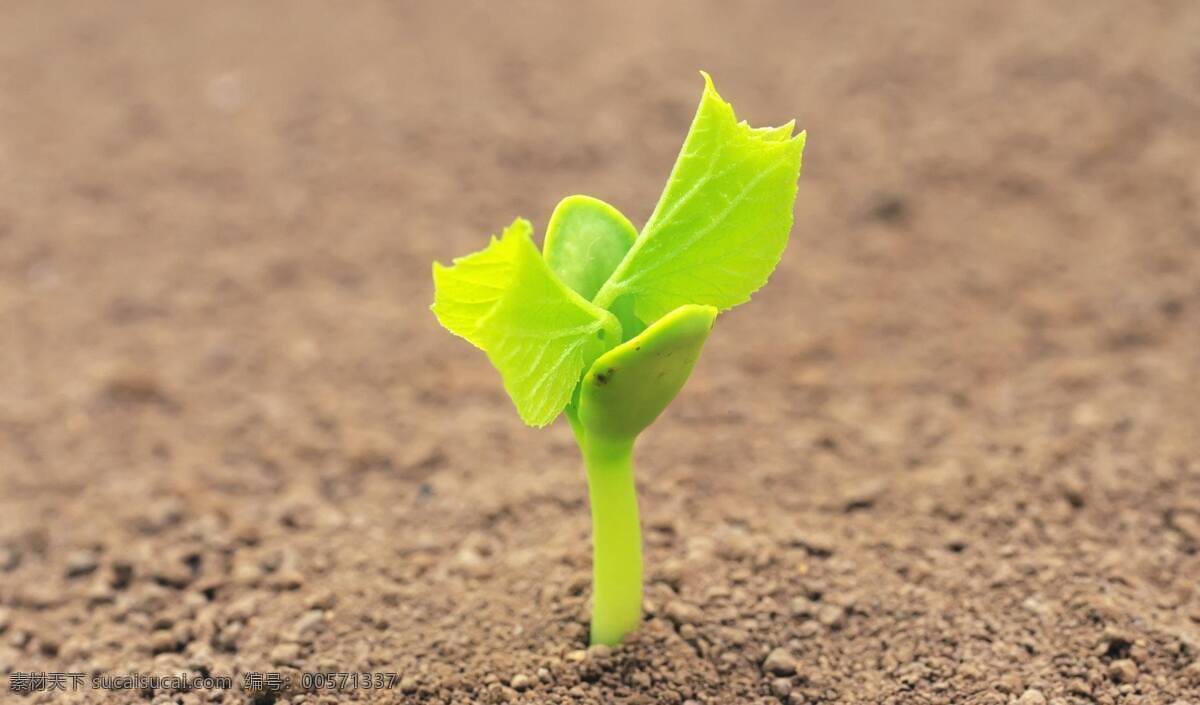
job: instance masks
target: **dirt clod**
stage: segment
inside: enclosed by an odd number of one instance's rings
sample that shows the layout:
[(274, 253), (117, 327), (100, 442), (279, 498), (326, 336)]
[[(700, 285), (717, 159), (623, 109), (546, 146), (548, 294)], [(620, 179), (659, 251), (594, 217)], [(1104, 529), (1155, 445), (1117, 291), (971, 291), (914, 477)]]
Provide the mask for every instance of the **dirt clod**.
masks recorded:
[(697, 608), (679, 600), (673, 600), (668, 602), (664, 610), (667, 617), (673, 622), (679, 625), (694, 625), (702, 622), (702, 612)]
[(587, 650), (587, 656), (591, 659), (599, 661), (610, 659), (613, 654), (613, 648), (605, 644), (592, 644)]
[(72, 552), (67, 559), (66, 572), (66, 578), (74, 578), (88, 575), (95, 571), (99, 564), (99, 558), (94, 551), (84, 549)]
[(1127, 659), (1121, 659), (1111, 663), (1108, 668), (1108, 675), (1116, 683), (1133, 683), (1138, 680), (1139, 670), (1137, 665), (1134, 661)]
[(778, 676), (788, 676), (793, 675), (796, 671), (796, 658), (787, 650), (780, 648), (773, 649), (762, 663), (763, 672)]
[(824, 605), (819, 608), (816, 616), (819, 623), (830, 629), (836, 629), (841, 627), (844, 621), (844, 609), (838, 606), (832, 605)]
[(151, 635), (150, 644), (150, 651), (153, 655), (178, 651), (180, 644), (175, 633), (168, 629), (161, 629), (156, 631)]
[(271, 652), (269, 657), (271, 662), (277, 665), (284, 666), (295, 666), (299, 665), (301, 650), (300, 646), (295, 643), (284, 643), (275, 647)]

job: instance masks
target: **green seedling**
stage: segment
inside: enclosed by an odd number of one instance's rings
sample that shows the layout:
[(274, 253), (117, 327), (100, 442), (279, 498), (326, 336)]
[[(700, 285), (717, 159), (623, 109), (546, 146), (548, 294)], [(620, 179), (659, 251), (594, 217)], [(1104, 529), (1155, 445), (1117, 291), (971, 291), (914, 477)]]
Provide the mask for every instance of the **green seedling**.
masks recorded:
[(533, 242), (531, 223), (518, 218), (483, 250), (455, 260), (450, 268), (434, 263), (435, 300), (432, 309), (443, 326), (482, 349), (499, 372), (521, 418), (529, 425), (543, 427), (565, 412), (585, 462), (593, 522), (592, 643), (616, 645), (641, 622), (642, 582), (641, 536), (632, 460), (633, 444), (677, 395), (691, 373), (718, 313), (745, 302), (767, 281), (787, 244), (806, 133), (793, 134), (794, 122), (777, 128), (754, 128), (736, 119), (732, 107), (722, 99), (705, 73), (705, 86), (695, 118), (659, 202), (640, 233), (616, 208), (596, 199), (576, 195), (562, 200), (551, 217), (541, 253)]

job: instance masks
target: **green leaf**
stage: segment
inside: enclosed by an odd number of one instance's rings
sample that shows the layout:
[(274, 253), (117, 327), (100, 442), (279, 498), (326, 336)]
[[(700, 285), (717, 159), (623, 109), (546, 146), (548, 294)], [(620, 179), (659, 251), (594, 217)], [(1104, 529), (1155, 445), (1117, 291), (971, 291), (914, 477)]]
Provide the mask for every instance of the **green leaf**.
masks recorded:
[(532, 228), (528, 221), (518, 218), (497, 240), (494, 236), (486, 249), (454, 260), (453, 267), (434, 264), (435, 302), (431, 308), (443, 326), (482, 349), (502, 376), (505, 388), (526, 423), (535, 427), (549, 424), (567, 405), (583, 371), (621, 338), (621, 327), (615, 316), (591, 303), (562, 283), (546, 265), (531, 238)]
[(724, 310), (745, 302), (765, 283), (778, 262), (787, 243), (806, 133), (792, 136), (793, 122), (778, 128), (754, 128), (736, 119), (732, 106), (720, 98), (707, 74), (703, 74), (706, 84), (696, 116), (662, 196), (637, 242), (593, 300), (596, 304), (609, 309), (631, 300), (636, 316), (648, 323), (687, 303), (708, 304)]
[(680, 391), (697, 361), (717, 314), (713, 306), (685, 305), (660, 318), (637, 336), (600, 356), (585, 375), (579, 393), (577, 424), (589, 440), (594, 436), (607, 439), (632, 439), (653, 422)]
[(543, 249), (543, 255), (550, 269), (565, 283), (586, 299), (591, 300), (620, 263), (637, 238), (637, 231), (627, 218), (612, 206), (598, 199), (581, 195), (564, 198), (556, 207), (550, 219)]

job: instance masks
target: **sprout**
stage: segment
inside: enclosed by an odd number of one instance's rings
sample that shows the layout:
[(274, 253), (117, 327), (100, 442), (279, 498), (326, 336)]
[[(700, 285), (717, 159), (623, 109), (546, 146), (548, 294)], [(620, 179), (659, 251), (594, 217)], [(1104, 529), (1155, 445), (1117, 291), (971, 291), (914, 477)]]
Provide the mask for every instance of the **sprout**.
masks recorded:
[(633, 443), (680, 391), (697, 361), (718, 313), (744, 302), (769, 279), (787, 243), (806, 133), (793, 136), (793, 122), (778, 128), (754, 128), (736, 120), (732, 107), (720, 98), (706, 73), (705, 88), (696, 115), (661, 198), (641, 234), (617, 209), (592, 197), (570, 196), (559, 203), (550, 220), (542, 253), (533, 243), (531, 224), (519, 218), (480, 252), (456, 259), (450, 268), (434, 263), (435, 299), (432, 309), (442, 325), (483, 350), (497, 370), (523, 421), (543, 427), (565, 412), (585, 462), (593, 522), (593, 577), (591, 643), (615, 645), (640, 624), (642, 585), (641, 536), (632, 461)]

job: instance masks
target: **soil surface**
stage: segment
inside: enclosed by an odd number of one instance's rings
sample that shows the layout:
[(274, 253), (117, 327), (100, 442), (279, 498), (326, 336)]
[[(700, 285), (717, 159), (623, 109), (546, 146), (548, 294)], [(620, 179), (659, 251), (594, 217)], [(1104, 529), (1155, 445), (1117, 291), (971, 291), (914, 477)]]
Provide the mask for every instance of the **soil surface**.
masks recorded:
[[(800, 703), (1200, 704), (1200, 8), (1195, 2), (747, 3), (691, 3), (206, 3), (8, 4), (0, 30), (0, 701), (7, 703)], [(695, 109), (704, 67), (743, 116), (760, 125), (797, 119), (810, 133), (792, 243), (768, 288), (721, 320), (688, 387), (637, 450), (648, 576), (644, 628), (618, 650), (585, 650), (590, 558), (584, 475), (565, 422), (543, 431), (523, 427), (483, 355), (435, 325), (429, 266), (475, 249), (518, 214), (543, 227), (559, 197), (593, 193), (642, 221), (652, 208)], [(36, 672), (230, 675), (233, 689), (11, 692), (12, 674)], [(384, 689), (304, 687), (305, 672), (396, 674)], [(277, 672), (293, 680), (281, 694), (241, 687), (244, 674)]]

